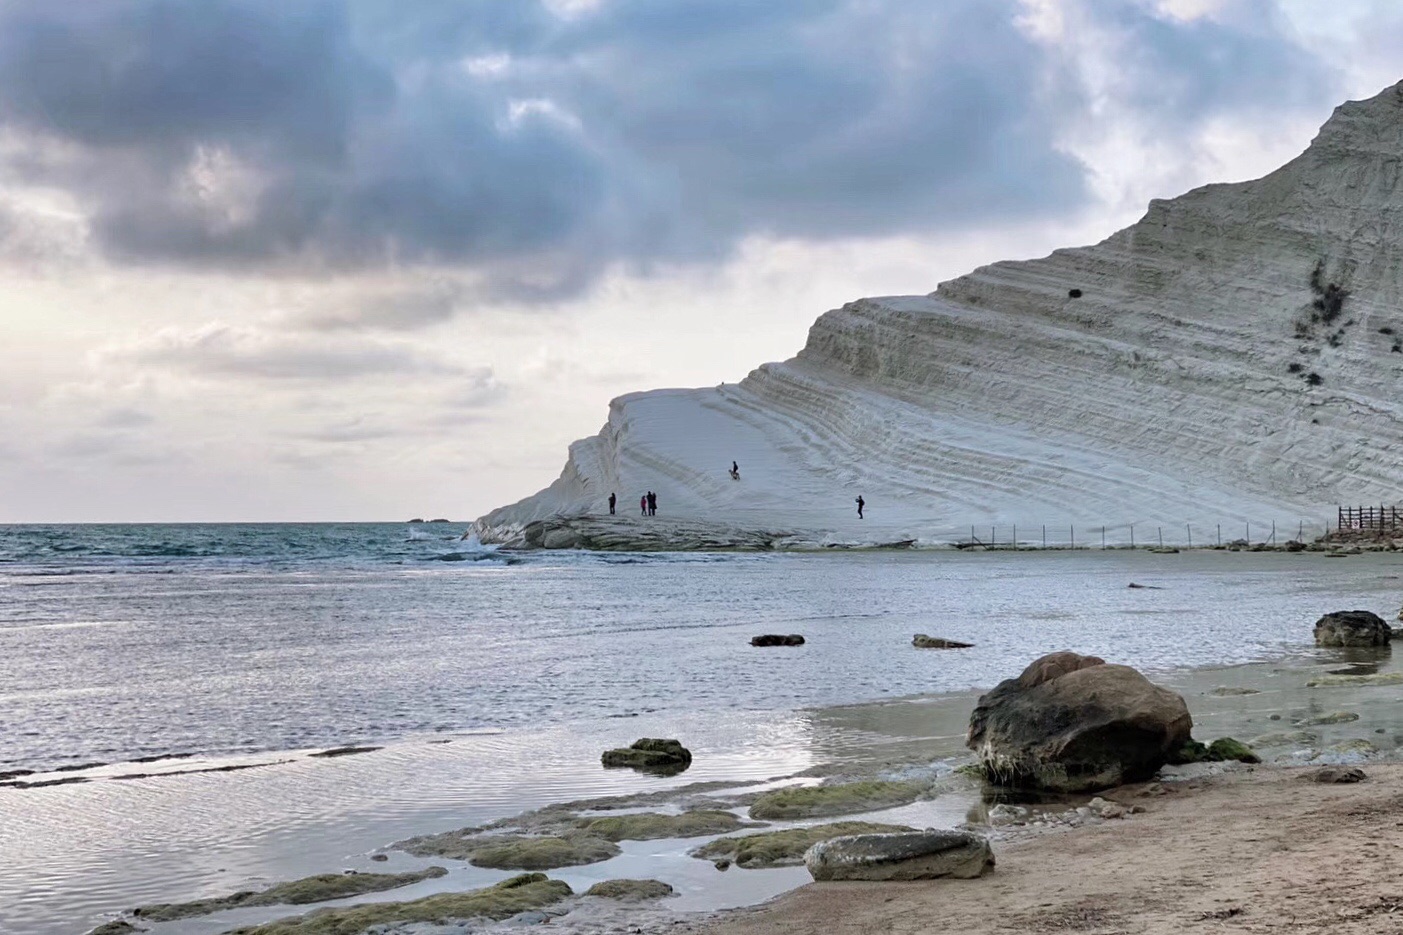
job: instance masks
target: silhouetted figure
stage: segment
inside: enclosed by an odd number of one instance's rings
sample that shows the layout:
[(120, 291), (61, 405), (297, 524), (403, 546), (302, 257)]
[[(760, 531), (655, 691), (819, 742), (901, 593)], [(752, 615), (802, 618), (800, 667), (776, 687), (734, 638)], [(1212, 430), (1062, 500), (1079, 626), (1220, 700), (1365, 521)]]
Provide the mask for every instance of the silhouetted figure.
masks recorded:
[(739, 480), (740, 477), (737, 462), (733, 461), (729, 474), (733, 480)]
[(865, 501), (861, 495), (856, 498), (857, 512), (860, 519), (864, 518), (863, 513), (865, 505)]
[(655, 492), (649, 491), (646, 496), (647, 498), (648, 516), (655, 516), (657, 507), (657, 496)]
[(648, 514), (648, 496), (646, 494), (640, 497), (640, 505), (641, 515), (646, 517)]
[(616, 495), (612, 491), (608, 498), (609, 514), (614, 516), (616, 512)]

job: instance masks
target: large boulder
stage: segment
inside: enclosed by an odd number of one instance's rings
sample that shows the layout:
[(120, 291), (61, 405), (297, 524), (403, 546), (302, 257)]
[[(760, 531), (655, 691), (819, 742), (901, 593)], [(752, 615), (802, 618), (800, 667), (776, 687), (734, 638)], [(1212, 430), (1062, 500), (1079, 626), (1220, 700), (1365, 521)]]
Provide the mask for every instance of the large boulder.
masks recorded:
[(966, 745), (977, 753), (985, 777), (996, 783), (1064, 792), (1092, 791), (1148, 779), (1190, 740), (1192, 719), (1181, 696), (1155, 685), (1131, 667), (1107, 664), (1099, 658), (1064, 652), (1045, 656), (1032, 663), (1018, 678), (1006, 680), (980, 698), (971, 718)]
[(804, 863), (815, 881), (909, 881), (950, 877), (964, 879), (979, 877), (993, 868), (995, 860), (987, 839), (969, 832), (946, 830), (929, 830), (919, 832), (868, 834), (840, 837), (816, 844), (804, 854)]
[(1392, 635), (1391, 627), (1377, 615), (1369, 611), (1353, 610), (1326, 614), (1317, 621), (1314, 628), (1315, 645), (1330, 647), (1368, 647), (1389, 645)]

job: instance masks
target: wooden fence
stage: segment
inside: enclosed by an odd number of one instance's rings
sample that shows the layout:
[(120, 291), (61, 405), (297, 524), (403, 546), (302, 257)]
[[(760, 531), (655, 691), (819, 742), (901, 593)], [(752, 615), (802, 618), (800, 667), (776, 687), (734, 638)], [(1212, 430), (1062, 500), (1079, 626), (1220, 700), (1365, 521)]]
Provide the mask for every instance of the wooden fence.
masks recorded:
[(1365, 530), (1379, 530), (1396, 531), (1403, 527), (1403, 517), (1398, 508), (1381, 505), (1380, 506), (1340, 507), (1338, 511), (1337, 529), (1341, 531), (1354, 529)]

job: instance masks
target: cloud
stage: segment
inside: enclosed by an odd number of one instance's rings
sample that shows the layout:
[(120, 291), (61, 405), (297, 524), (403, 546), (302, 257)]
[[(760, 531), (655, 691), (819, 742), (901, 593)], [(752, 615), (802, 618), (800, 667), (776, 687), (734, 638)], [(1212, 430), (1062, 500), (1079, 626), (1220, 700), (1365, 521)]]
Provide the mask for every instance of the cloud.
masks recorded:
[(462, 373), (461, 366), (414, 345), (347, 336), (335, 340), (322, 336), (289, 334), (257, 327), (236, 327), (215, 323), (188, 330), (165, 329), (148, 338), (97, 352), (99, 362), (132, 365), (142, 369), (182, 373), (202, 378), (253, 378), (272, 381), (331, 381), (355, 378), (414, 376), (452, 376)]
[[(815, 239), (882, 236), (1029, 219), (1072, 210), (1087, 201), (1085, 169), (1058, 140), (1065, 123), (1091, 107), (1084, 84), (1059, 73), (1061, 50), (1027, 27), (1027, 11), (1058, 7), (1118, 38), (1139, 106), (1184, 129), (1209, 111), (1296, 107), (1321, 71), (1284, 33), (1263, 3), (1194, 5), (1212, 15), (1133, 0), (1093, 4), (1047, 0), (772, 0), (607, 0), (586, 4), (425, 0), (214, 0), (193, 4), (146, 0), (89, 0), (78, 5), (19, 0), (0, 8), (0, 125), (30, 145), (7, 151), (6, 171), (26, 184), (57, 187), (84, 206), (96, 246), (115, 261), (308, 275), (438, 263), (474, 272), (487, 295), (543, 302), (580, 292), (612, 263), (646, 271), (659, 262), (715, 261), (753, 235)], [(328, 331), (366, 319), (404, 328), (452, 314), (456, 303), (432, 296), (404, 307), (354, 310), (322, 320)], [(1274, 80), (1284, 94), (1261, 93)]]

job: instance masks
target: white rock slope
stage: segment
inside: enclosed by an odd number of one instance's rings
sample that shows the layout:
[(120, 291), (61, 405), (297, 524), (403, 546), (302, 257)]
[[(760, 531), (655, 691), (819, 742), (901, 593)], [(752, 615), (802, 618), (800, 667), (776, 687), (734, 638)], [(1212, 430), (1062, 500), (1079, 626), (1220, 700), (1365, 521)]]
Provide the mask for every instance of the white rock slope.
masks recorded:
[[(642, 491), (658, 491), (660, 517), (715, 521), (740, 528), (806, 530), (817, 540), (862, 541), (908, 537), (934, 542), (969, 537), (971, 527), (1020, 524), (1020, 538), (1035, 539), (1044, 522), (1063, 534), (1074, 523), (1093, 539), (1104, 524), (1120, 542), (1131, 522), (1147, 537), (1160, 524), (1180, 541), (1190, 521), (1208, 538), (1217, 522), (1238, 537), (1246, 520), (1261, 532), (1273, 520), (1294, 536), (1299, 520), (1320, 528), (1339, 502), (1395, 503), (1403, 478), (1403, 96), (1402, 83), (1369, 100), (1340, 106), (1304, 154), (1261, 180), (1203, 187), (1172, 200), (1153, 202), (1143, 220), (1094, 246), (1060, 251), (1035, 261), (997, 263), (941, 285), (932, 295), (862, 299), (819, 317), (797, 358), (759, 367), (737, 386), (638, 393), (615, 399), (602, 432), (572, 445), (564, 472), (551, 487), (478, 520), (485, 539), (511, 539), (531, 519), (604, 512), (608, 493), (617, 492), (623, 516), (636, 516)], [(862, 494), (868, 518), (859, 523), (852, 500)], [(740, 463), (741, 481), (727, 476), (732, 459)]]

